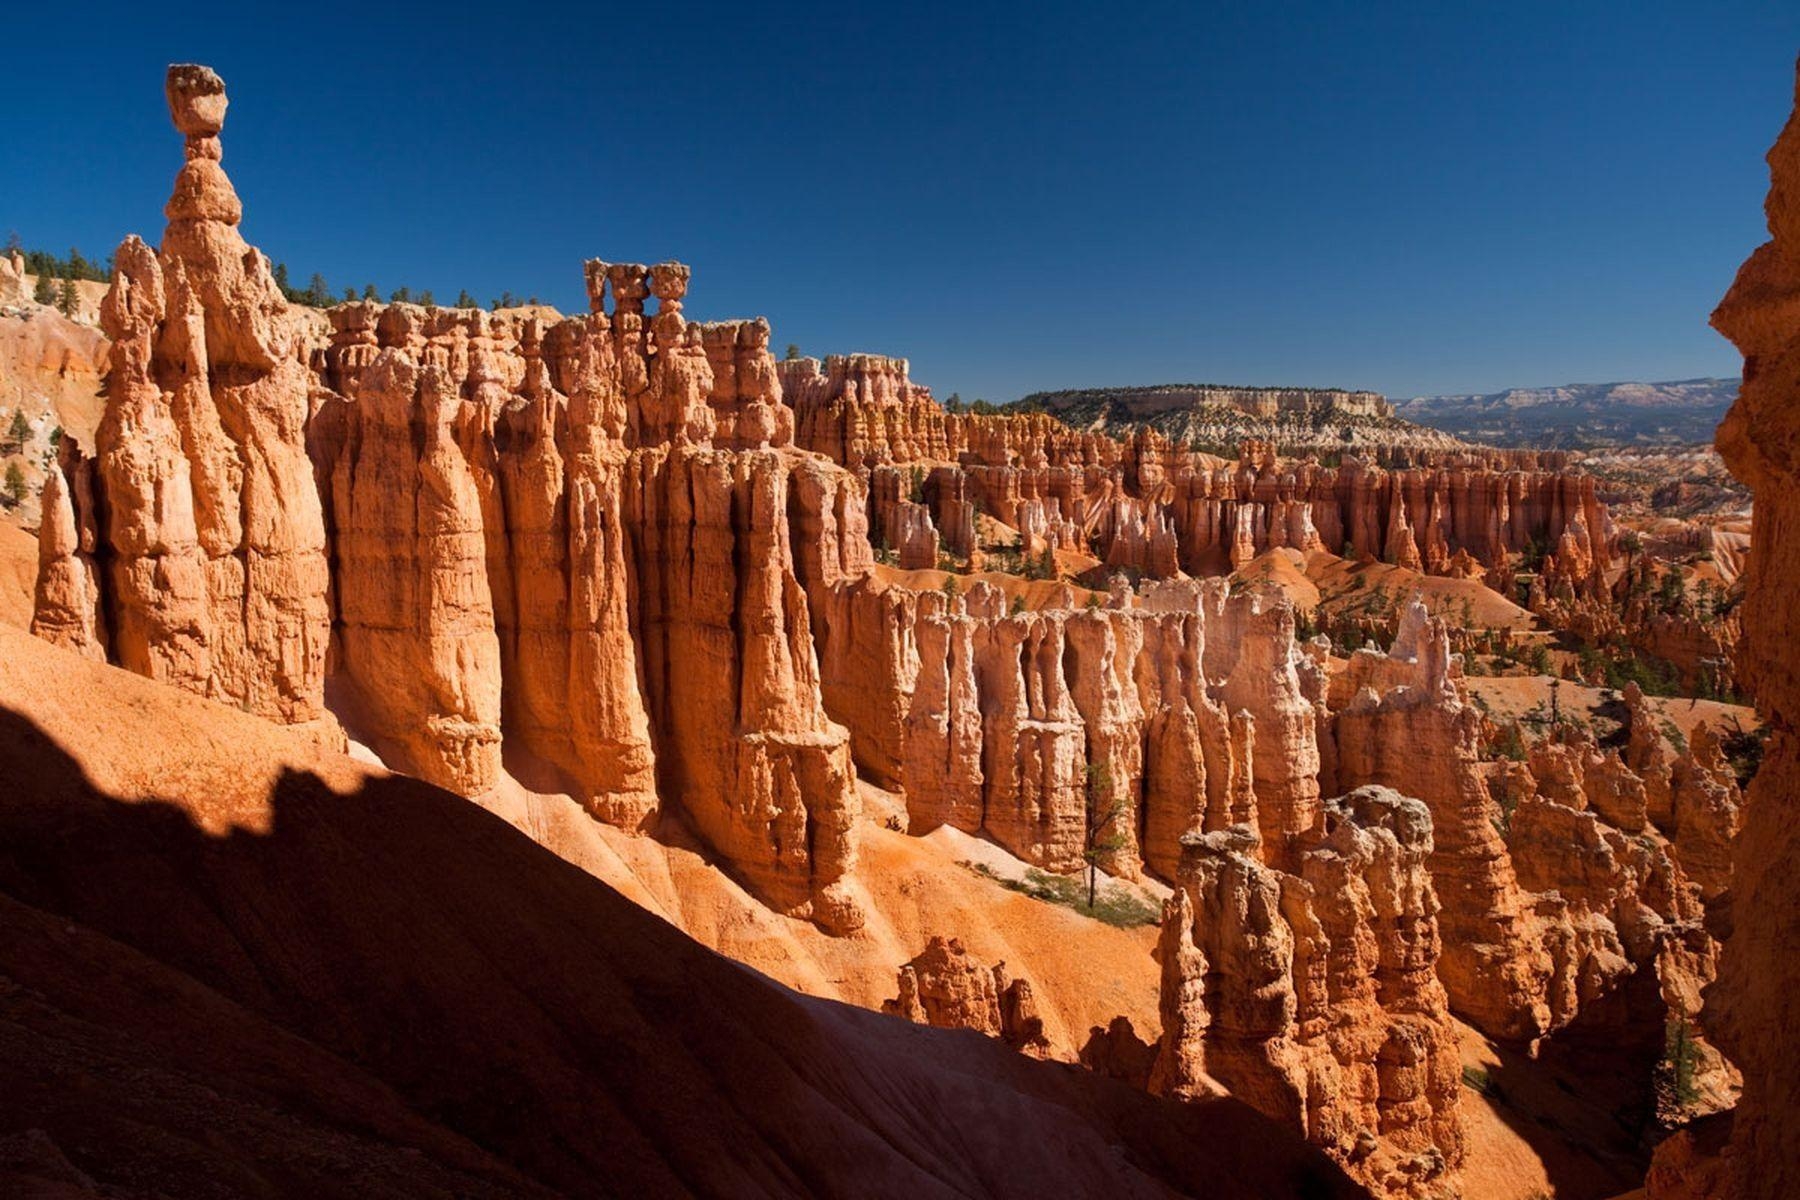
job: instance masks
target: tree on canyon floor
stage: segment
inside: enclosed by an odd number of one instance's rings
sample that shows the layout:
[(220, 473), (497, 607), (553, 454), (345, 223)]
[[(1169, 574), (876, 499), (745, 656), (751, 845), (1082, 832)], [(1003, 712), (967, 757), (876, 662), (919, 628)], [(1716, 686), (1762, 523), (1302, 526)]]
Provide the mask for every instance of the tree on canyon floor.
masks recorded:
[(1117, 824), (1123, 809), (1123, 801), (1112, 795), (1110, 769), (1107, 762), (1088, 763), (1086, 770), (1086, 816), (1083, 857), (1087, 864), (1088, 886), (1087, 908), (1094, 909), (1097, 895), (1097, 875), (1101, 860), (1123, 848), (1126, 842)]

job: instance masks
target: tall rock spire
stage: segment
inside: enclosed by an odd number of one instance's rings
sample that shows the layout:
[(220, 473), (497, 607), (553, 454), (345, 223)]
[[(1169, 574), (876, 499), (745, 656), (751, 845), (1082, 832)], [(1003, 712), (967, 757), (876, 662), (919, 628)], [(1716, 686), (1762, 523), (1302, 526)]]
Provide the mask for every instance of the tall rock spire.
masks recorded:
[[(100, 605), (69, 605), (111, 625), (99, 631), (68, 624), (46, 630), (54, 639), (88, 647), (107, 644), (117, 664), (276, 720), (295, 723), (321, 717), (328, 620), (324, 522), (304, 440), (311, 378), (302, 360), (305, 330), (277, 287), (267, 260), (238, 234), (241, 205), (222, 168), (220, 136), (227, 104), (223, 82), (208, 67), (180, 65), (169, 68), (166, 90), (173, 123), (186, 139), (186, 157), (165, 210), (169, 223), (159, 252), (133, 235), (120, 246), (100, 318), (111, 345), (106, 405), (98, 428), (92, 469), (105, 505), (94, 504), (77, 477), (89, 469), (78, 457), (65, 464), (74, 527), (51, 548), (68, 556), (46, 563), (45, 578), (79, 580), (86, 570), (97, 576)], [(99, 547), (93, 559), (74, 557), (87, 544)]]

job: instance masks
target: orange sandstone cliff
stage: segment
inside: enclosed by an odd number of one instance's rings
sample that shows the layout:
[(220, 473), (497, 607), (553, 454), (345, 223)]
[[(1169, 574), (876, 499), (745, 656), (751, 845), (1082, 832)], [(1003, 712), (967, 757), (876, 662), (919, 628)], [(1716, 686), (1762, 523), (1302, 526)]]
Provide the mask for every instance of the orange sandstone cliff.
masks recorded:
[(1794, 450), (1800, 427), (1800, 94), (1797, 87), (1795, 112), (1768, 154), (1772, 182), (1765, 205), (1770, 239), (1749, 256), (1712, 321), (1744, 354), (1743, 389), (1719, 430), (1717, 444), (1734, 473), (1753, 488), (1755, 529), (1748, 556), (1739, 669), (1750, 678), (1772, 729), (1763, 768), (1750, 787), (1743, 834), (1736, 844), (1731, 887), (1731, 936), (1725, 946), (1718, 983), (1707, 996), (1707, 1026), (1743, 1069), (1744, 1091), (1735, 1118), (1729, 1166), (1735, 1196), (1771, 1200), (1800, 1193), (1800, 993), (1795, 974), (1800, 948), (1800, 763), (1793, 727), (1800, 716), (1800, 648), (1792, 634), (1792, 597), (1800, 577), (1800, 547), (1794, 528), (1800, 517), (1800, 465)]

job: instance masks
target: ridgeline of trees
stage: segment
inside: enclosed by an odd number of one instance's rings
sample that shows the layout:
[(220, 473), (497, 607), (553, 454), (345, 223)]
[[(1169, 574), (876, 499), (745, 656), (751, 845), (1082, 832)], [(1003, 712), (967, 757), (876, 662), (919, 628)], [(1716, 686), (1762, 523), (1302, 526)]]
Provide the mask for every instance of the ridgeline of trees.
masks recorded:
[[(321, 274), (314, 273), (304, 288), (293, 286), (289, 269), (286, 263), (275, 263), (273, 272), (276, 284), (290, 303), (317, 308), (328, 308), (340, 303), (353, 303), (358, 301), (383, 302), (382, 292), (371, 282), (359, 288), (347, 286), (338, 294)], [(386, 301), (392, 303), (413, 303), (428, 308), (439, 307), (431, 289), (414, 290), (405, 285), (388, 291)], [(492, 310), (542, 304), (536, 295), (521, 299), (508, 290), (490, 300), (488, 307)], [(454, 307), (460, 309), (479, 309), (482, 304), (466, 289), (460, 289)]]
[(111, 255), (99, 262), (89, 259), (76, 248), (71, 248), (67, 256), (60, 258), (46, 250), (25, 250), (17, 233), (12, 231), (7, 238), (4, 249), (5, 255), (19, 254), (24, 260), (26, 273), (35, 277), (33, 298), (37, 303), (55, 307), (66, 316), (73, 316), (79, 306), (78, 281), (104, 282), (110, 278), (112, 263)]
[(992, 415), (1025, 411), (1018, 407), (1002, 403), (997, 404), (978, 397), (972, 401), (964, 402), (958, 393), (953, 392), (943, 402), (943, 407), (947, 412), (956, 414)]
[[(113, 268), (113, 255), (95, 261), (72, 246), (65, 257), (40, 249), (25, 249), (17, 232), (11, 232), (3, 250), (8, 257), (15, 251), (23, 257), (26, 273), (35, 277), (34, 301), (59, 308), (65, 315), (72, 315), (79, 303), (78, 281), (109, 283)], [(273, 271), (276, 283), (289, 303), (324, 309), (339, 303), (361, 300), (380, 302), (383, 294), (371, 283), (335, 292), (321, 273), (312, 274), (305, 287), (294, 287), (287, 264), (276, 263)], [(397, 303), (412, 302), (429, 308), (438, 306), (431, 289), (414, 290), (404, 286), (389, 291), (387, 301)], [(497, 309), (540, 304), (539, 297), (519, 298), (509, 290), (490, 300), (488, 308)], [(482, 307), (479, 301), (466, 289), (460, 290), (454, 307), (468, 309)]]

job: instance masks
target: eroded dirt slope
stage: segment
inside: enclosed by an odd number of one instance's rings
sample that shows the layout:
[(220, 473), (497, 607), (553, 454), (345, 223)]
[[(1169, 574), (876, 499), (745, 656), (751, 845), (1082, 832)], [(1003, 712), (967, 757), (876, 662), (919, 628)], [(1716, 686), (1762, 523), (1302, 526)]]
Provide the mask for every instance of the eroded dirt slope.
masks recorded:
[[(1034, 1062), (975, 1034), (937, 1031), (795, 994), (706, 950), (478, 807), (438, 789), (368, 769), (319, 746), (327, 738), (267, 723), (0, 630), (0, 769), (14, 785), (0, 792), (0, 977), (0, 1070), (10, 1082), (0, 1104), (8, 1187), (50, 1179), (75, 1196), (107, 1186), (123, 1194), (528, 1194), (545, 1189), (572, 1195), (1354, 1195), (1324, 1159), (1232, 1101), (1177, 1107), (1064, 1066)], [(207, 1132), (195, 1133), (194, 1113), (217, 1112)]]

